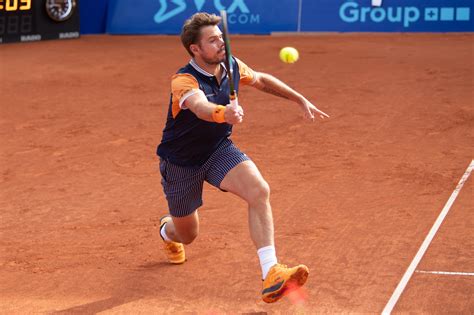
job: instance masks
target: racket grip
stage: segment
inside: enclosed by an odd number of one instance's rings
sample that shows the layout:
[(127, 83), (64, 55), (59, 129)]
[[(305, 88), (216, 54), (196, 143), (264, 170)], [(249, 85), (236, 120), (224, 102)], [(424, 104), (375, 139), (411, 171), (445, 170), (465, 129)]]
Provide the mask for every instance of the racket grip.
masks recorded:
[(230, 103), (232, 107), (237, 108), (239, 104), (238, 101), (237, 93), (234, 90), (234, 93), (231, 93), (230, 98)]

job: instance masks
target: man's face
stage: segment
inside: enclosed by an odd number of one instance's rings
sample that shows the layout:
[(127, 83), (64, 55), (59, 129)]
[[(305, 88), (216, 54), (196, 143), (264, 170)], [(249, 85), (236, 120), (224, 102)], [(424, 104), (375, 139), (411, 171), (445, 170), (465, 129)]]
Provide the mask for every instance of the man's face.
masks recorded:
[(219, 26), (206, 26), (201, 29), (201, 38), (195, 48), (194, 54), (200, 56), (203, 60), (205, 62), (209, 64), (219, 64), (225, 60), (225, 45), (223, 40), (222, 33), (218, 27)]

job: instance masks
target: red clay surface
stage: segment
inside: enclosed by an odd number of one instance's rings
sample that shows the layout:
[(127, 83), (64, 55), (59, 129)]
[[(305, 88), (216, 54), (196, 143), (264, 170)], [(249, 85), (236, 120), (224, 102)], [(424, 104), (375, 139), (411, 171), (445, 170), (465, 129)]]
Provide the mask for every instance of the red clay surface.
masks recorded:
[[(169, 266), (165, 261), (158, 232), (158, 219), (167, 211), (154, 152), (161, 136), (168, 105), (170, 76), (189, 59), (176, 36), (85, 36), (78, 40), (1, 45), (0, 50), (0, 209), (0, 312), (7, 314), (46, 313), (140, 313), (233, 314), (342, 313), (381, 312), (474, 155), (473, 56), (473, 34), (363, 35), (337, 35), (298, 37), (233, 37), (233, 52), (255, 70), (269, 72), (292, 85), (332, 117), (323, 123), (307, 124), (294, 104), (249, 88), (241, 89), (240, 100), (246, 111), (244, 123), (236, 128), (232, 139), (255, 161), (271, 185), (278, 258), (285, 264), (306, 263), (311, 272), (306, 288), (307, 299), (304, 305), (293, 305), (289, 298), (271, 306), (260, 301), (260, 271), (257, 256), (248, 234), (246, 204), (237, 198), (206, 185), (204, 206), (200, 209), (201, 235), (187, 250), (188, 261), (182, 266)], [(474, 251), (472, 237), (473, 210), (472, 177), (459, 196), (418, 269), (427, 270), (473, 272)], [(473, 313), (474, 278), (415, 274), (393, 312)], [(295, 46), (302, 57), (295, 65), (282, 64), (277, 55), (282, 46)]]
[[(433, 271), (467, 273), (474, 275), (474, 240), (470, 231), (474, 225), (474, 205), (473, 198), (474, 194), (473, 187), (474, 179), (470, 178), (465, 184), (450, 211), (438, 233), (440, 234), (432, 242), (430, 249), (426, 253), (417, 270), (424, 271)], [(414, 273), (411, 285), (406, 291), (406, 295), (399, 301), (399, 310), (409, 312), (414, 304), (418, 304), (417, 310), (430, 314), (437, 313), (445, 309), (447, 313), (458, 314), (474, 314), (474, 276), (437, 274)], [(446, 310), (446, 304), (450, 306)]]

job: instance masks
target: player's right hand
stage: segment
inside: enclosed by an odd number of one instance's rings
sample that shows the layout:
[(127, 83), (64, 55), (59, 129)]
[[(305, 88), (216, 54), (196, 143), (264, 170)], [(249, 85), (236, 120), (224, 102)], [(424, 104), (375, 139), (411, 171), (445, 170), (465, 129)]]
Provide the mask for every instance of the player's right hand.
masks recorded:
[(243, 109), (242, 107), (238, 105), (237, 107), (228, 104), (225, 111), (224, 116), (225, 119), (228, 124), (237, 124), (242, 123), (244, 114)]

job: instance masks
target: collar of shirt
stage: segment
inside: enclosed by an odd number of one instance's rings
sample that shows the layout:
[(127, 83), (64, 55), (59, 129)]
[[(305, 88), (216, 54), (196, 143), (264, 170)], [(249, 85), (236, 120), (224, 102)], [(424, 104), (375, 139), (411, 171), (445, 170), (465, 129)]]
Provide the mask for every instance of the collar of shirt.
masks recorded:
[[(208, 72), (203, 69), (196, 63), (194, 59), (191, 59), (189, 63), (195, 70), (209, 77), (214, 77), (214, 75)], [(223, 62), (220, 63), (222, 69), (223, 69), (221, 77), (221, 81), (227, 74), (227, 71), (225, 66)]]

